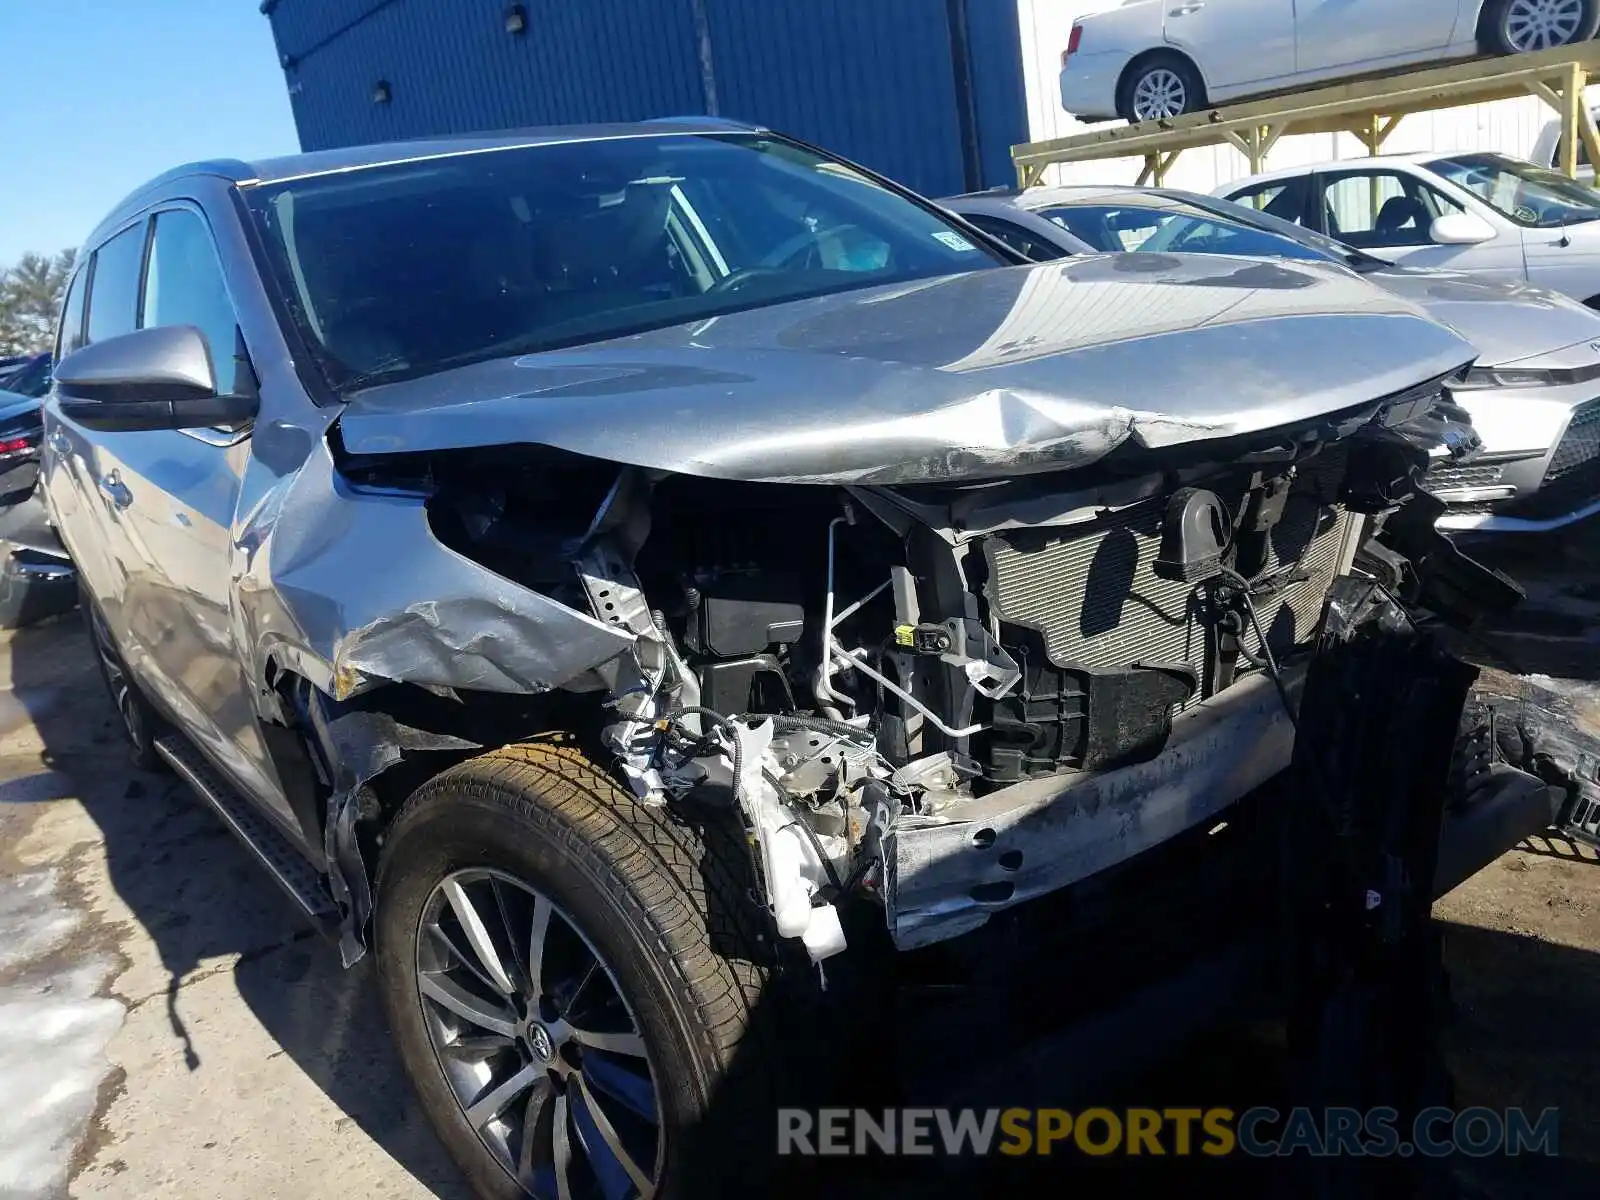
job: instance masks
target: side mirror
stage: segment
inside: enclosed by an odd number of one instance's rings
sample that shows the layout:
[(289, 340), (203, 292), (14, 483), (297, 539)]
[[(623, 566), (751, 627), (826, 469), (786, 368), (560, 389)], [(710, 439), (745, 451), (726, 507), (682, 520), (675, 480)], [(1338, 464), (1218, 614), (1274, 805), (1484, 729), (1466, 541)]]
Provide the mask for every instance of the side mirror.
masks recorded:
[(1430, 238), (1433, 243), (1441, 245), (1477, 245), (1493, 240), (1496, 235), (1495, 229), (1479, 217), (1469, 213), (1462, 212), (1445, 214), (1433, 220), (1430, 229)]
[(174, 430), (237, 424), (253, 418), (259, 405), (256, 396), (218, 395), (210, 350), (203, 334), (193, 326), (172, 326), (145, 329), (96, 342), (64, 357), (54, 372), (61, 415), (87, 428), (102, 431)]

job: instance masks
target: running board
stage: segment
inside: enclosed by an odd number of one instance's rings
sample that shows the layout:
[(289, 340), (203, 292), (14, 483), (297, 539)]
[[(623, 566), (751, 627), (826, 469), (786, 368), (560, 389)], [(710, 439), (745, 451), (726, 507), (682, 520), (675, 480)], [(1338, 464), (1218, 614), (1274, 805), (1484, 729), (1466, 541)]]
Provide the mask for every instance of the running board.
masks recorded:
[(319, 932), (335, 940), (339, 935), (339, 913), (320, 874), (266, 816), (222, 779), (203, 754), (180, 734), (169, 733), (155, 740), (155, 748), (176, 774), (213, 808), (227, 826), (251, 852)]

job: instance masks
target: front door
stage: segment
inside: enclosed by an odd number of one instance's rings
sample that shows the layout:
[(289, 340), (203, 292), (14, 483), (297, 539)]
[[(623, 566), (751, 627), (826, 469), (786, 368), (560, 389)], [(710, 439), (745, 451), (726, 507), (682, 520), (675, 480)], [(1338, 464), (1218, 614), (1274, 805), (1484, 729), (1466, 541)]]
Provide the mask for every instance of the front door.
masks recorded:
[(1312, 216), (1330, 236), (1380, 257), (1415, 267), (1462, 270), (1510, 281), (1525, 279), (1521, 239), (1511, 235), (1478, 245), (1443, 245), (1433, 242), (1431, 224), (1438, 216), (1466, 212), (1464, 206), (1414, 174), (1393, 168), (1368, 168), (1318, 174), (1314, 191)]
[[(299, 840), (301, 831), (271, 763), (256, 722), (250, 686), (235, 648), (231, 610), (231, 531), (250, 448), (250, 429), (219, 429), (98, 434), (96, 439), (115, 470), (124, 530), (126, 634), (168, 705), (208, 756), (280, 821), (286, 833)], [(240, 334), (207, 222), (197, 209), (180, 206), (156, 212), (143, 284), (140, 326), (192, 325), (206, 335), (220, 392), (250, 386), (247, 367), (237, 355)]]

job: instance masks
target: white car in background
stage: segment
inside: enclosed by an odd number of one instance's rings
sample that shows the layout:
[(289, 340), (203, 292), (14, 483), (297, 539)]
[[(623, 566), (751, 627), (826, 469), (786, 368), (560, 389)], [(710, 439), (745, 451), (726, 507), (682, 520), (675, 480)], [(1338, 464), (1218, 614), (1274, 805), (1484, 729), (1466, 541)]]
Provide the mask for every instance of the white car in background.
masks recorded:
[(1504, 280), (1534, 282), (1600, 309), (1600, 192), (1548, 169), (1494, 153), (1433, 153), (1353, 159), (1262, 174), (1225, 185), (1214, 193), (1328, 235), (1353, 247), (1408, 266), (1447, 269)]
[[(1556, 118), (1546, 124), (1527, 157), (1536, 164), (1559, 171), (1563, 144), (1563, 121)], [(1577, 179), (1592, 183), (1595, 178), (1595, 172), (1586, 148), (1580, 138), (1577, 150)], [(1591, 109), (1591, 116), (1600, 122), (1600, 108)]]
[(1485, 446), (1482, 455), (1458, 464), (1441, 455), (1423, 485), (1449, 507), (1437, 526), (1459, 532), (1517, 534), (1557, 530), (1600, 515), (1600, 316), (1565, 296), (1524, 283), (1495, 282), (1451, 272), (1397, 265), (1249, 207), (1173, 189), (1077, 186), (977, 193), (945, 199), (940, 204), (1036, 262), (1084, 254), (1129, 252), (1145, 255), (1200, 254), (1338, 262), (1372, 282), (1421, 306), (1431, 318), (1456, 330), (1479, 351), (1473, 369), (1449, 385), (1451, 399), (1466, 409)]
[(1081, 19), (1073, 27), (1059, 77), (1063, 109), (1087, 121), (1121, 117), (1132, 122), (1174, 117), (1224, 101), (1390, 67), (1473, 55), (1534, 52), (1593, 38), (1600, 24), (1600, 0), (1129, 0), (1119, 7)]

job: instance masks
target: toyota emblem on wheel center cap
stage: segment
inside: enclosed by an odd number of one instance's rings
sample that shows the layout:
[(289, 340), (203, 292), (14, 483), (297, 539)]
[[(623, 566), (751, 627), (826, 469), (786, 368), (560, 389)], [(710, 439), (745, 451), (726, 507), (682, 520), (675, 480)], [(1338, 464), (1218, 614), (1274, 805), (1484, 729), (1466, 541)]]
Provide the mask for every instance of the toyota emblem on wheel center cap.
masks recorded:
[(541, 1024), (530, 1024), (527, 1033), (528, 1044), (534, 1055), (543, 1061), (549, 1061), (554, 1055), (554, 1044), (548, 1032)]

